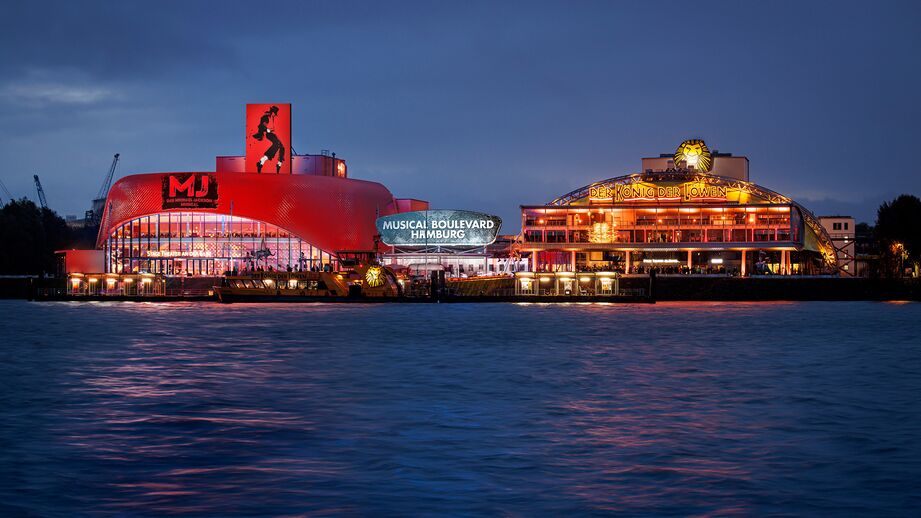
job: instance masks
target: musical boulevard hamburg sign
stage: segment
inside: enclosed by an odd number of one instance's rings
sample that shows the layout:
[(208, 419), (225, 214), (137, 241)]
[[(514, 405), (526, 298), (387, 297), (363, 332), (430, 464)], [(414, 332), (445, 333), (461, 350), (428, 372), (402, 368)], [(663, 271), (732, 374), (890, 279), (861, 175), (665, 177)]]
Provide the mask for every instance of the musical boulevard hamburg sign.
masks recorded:
[(496, 241), (502, 220), (496, 216), (477, 212), (457, 210), (429, 210), (402, 213), (381, 217), (375, 222), (383, 243), (390, 246), (486, 246)]

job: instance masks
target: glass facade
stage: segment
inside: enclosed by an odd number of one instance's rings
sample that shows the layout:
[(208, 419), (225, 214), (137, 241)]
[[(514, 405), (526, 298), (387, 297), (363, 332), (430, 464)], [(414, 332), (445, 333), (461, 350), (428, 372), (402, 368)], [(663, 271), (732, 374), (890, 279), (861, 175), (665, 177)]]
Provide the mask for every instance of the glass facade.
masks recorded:
[(641, 244), (668, 243), (681, 244), (720, 243), (791, 242), (800, 241), (802, 222), (796, 210), (787, 205), (738, 207), (675, 207), (627, 208), (602, 207), (582, 208), (528, 208), (523, 211), (523, 240), (528, 243)]
[(335, 266), (335, 256), (306, 242), (277, 226), (241, 217), (199, 212), (165, 212), (133, 219), (116, 228), (108, 238), (105, 245), (106, 270), (112, 273), (154, 273), (168, 275), (222, 275), (227, 271), (276, 270), (309, 270)]
[(804, 221), (798, 208), (789, 203), (721, 206), (707, 205), (582, 205), (522, 207), (522, 234), (518, 249), (530, 254), (532, 270), (544, 272), (574, 272), (613, 271), (625, 273), (643, 273), (653, 267), (667, 273), (723, 274), (728, 272), (795, 273), (800, 271), (800, 264), (792, 264), (793, 259), (800, 260), (800, 254), (790, 255), (802, 244), (804, 237)]

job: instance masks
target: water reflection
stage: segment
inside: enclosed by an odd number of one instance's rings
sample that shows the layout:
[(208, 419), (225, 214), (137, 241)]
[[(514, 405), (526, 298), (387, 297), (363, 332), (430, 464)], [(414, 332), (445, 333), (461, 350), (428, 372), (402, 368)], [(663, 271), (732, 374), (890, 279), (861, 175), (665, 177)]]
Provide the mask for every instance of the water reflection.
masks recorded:
[(896, 513), (921, 503), (911, 488), (919, 474), (921, 411), (914, 395), (921, 388), (918, 322), (921, 306), (860, 303), (670, 303), (654, 305), (581, 304), (433, 305), (355, 305), (39, 304), (0, 302), (3, 311), (2, 416), (0, 462), (0, 496), (7, 514), (190, 514), (194, 515), (413, 514), (811, 514)]

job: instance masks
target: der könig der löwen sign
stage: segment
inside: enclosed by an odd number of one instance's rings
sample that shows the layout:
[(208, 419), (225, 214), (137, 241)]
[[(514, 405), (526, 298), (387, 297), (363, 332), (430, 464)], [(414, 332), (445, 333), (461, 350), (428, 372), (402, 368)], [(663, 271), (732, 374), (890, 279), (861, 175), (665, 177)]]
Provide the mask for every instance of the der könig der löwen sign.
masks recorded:
[(383, 243), (392, 246), (482, 246), (491, 244), (496, 240), (501, 224), (500, 217), (477, 212), (457, 210), (430, 210), (402, 213), (381, 217), (375, 222)]

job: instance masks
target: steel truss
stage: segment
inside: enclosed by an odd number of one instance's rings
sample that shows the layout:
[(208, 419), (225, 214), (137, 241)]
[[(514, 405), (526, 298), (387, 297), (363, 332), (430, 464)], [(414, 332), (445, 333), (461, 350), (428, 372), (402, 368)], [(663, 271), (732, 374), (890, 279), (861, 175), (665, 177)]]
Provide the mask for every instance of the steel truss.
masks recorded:
[(837, 258), (837, 250), (826, 230), (812, 212), (793, 200), (781, 194), (753, 183), (731, 178), (714, 175), (680, 171), (656, 172), (640, 173), (611, 178), (590, 184), (570, 192), (551, 201), (546, 205), (561, 206), (571, 205), (574, 201), (588, 197), (592, 187), (607, 186), (612, 184), (627, 185), (645, 182), (698, 182), (710, 185), (723, 186), (764, 199), (772, 204), (789, 204), (795, 206), (802, 216), (805, 224), (817, 237), (819, 249), (826, 269), (831, 271), (840, 272), (840, 267)]

